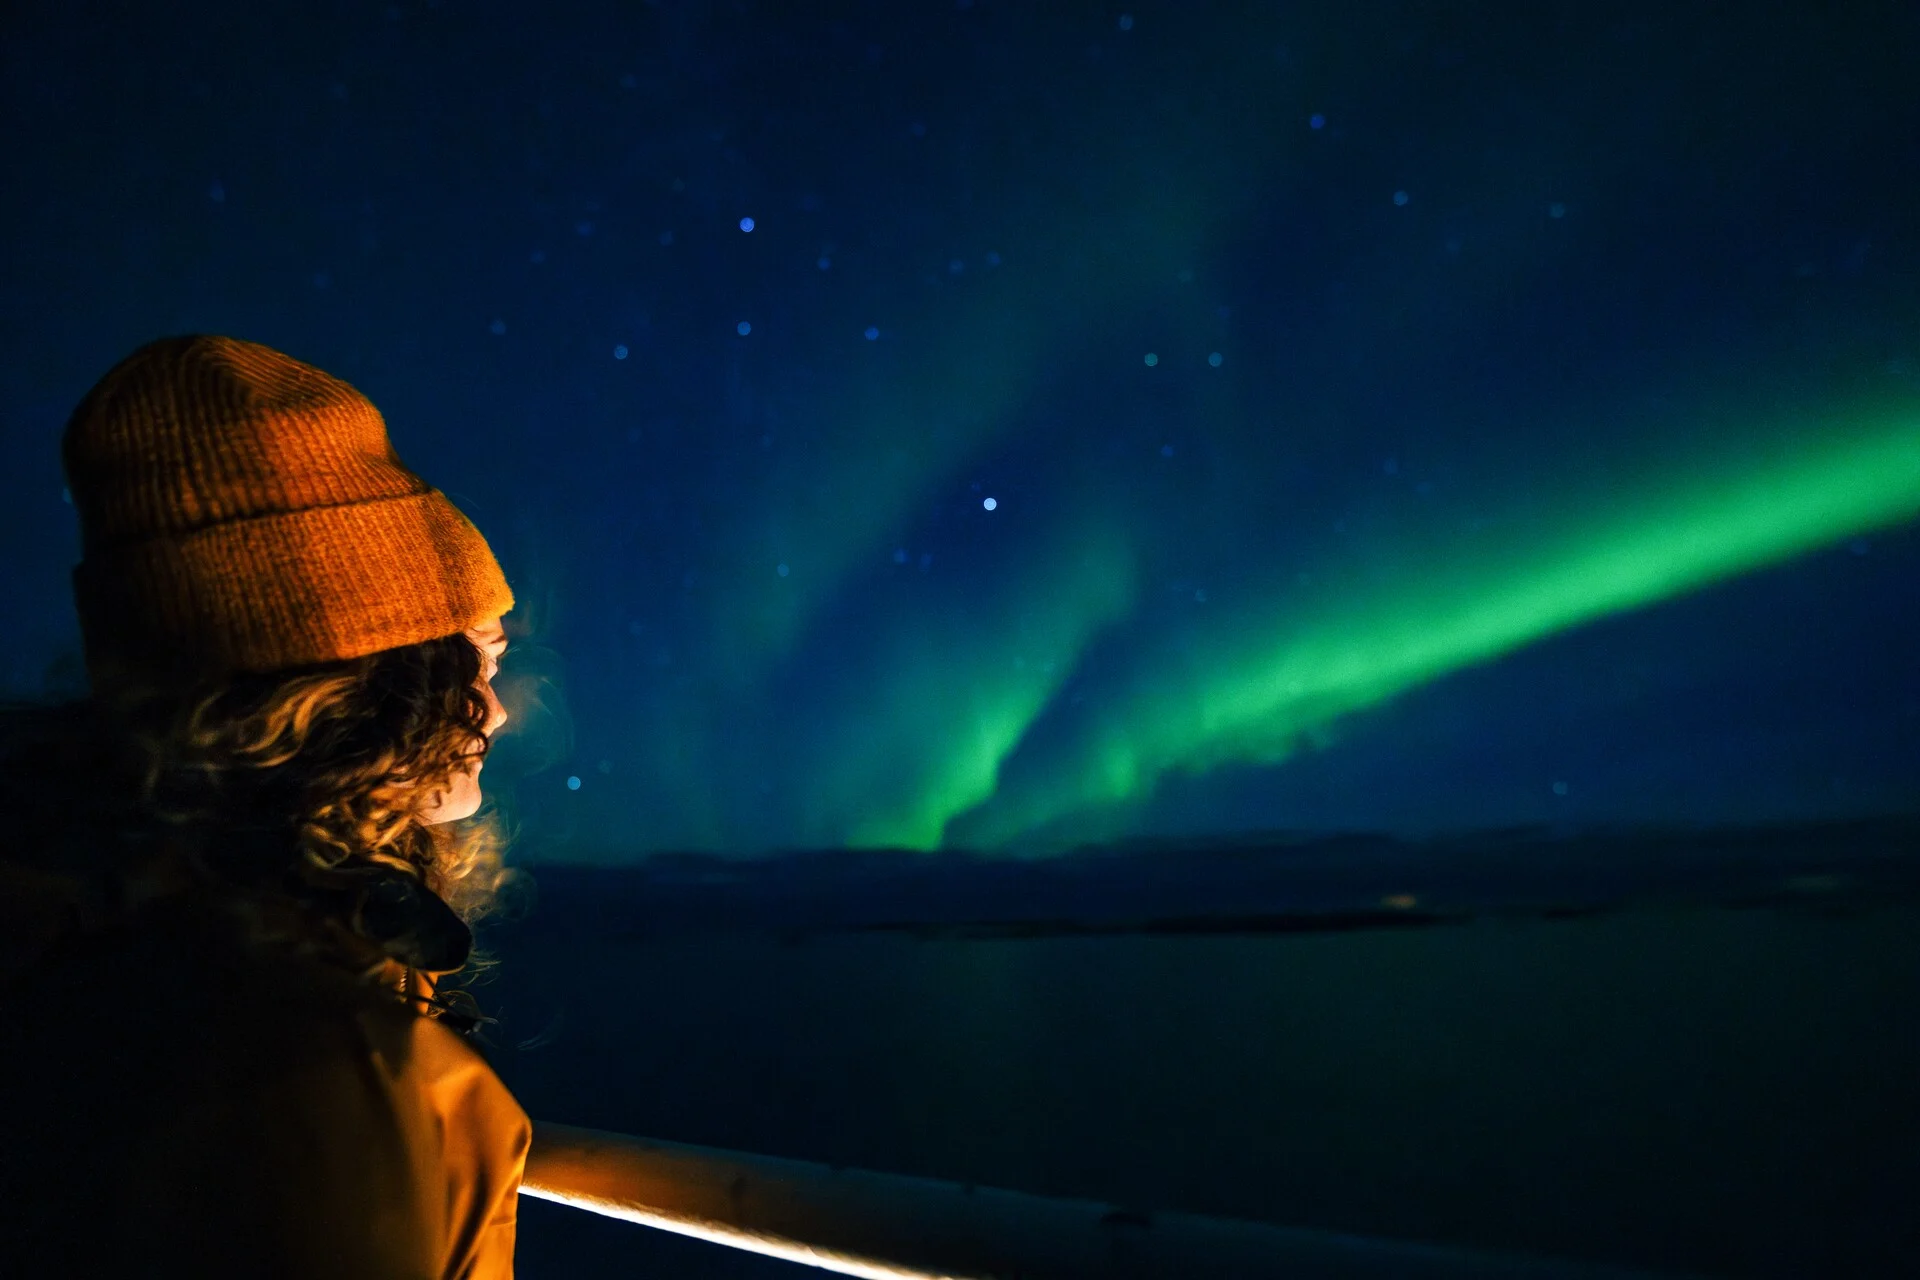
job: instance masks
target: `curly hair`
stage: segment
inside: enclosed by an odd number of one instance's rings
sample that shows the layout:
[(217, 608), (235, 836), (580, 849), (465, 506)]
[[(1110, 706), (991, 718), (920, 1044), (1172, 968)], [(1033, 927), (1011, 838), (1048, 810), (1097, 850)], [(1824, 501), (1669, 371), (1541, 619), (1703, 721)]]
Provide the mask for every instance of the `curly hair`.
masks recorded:
[[(173, 683), (112, 685), (86, 702), (57, 708), (14, 708), (0, 750), (0, 802), (10, 806), (9, 830), (45, 855), (59, 848), (78, 854), (68, 865), (126, 856), (129, 845), (160, 845), (184, 856), (197, 881), (296, 902), (304, 918), (339, 934), (366, 933), (337, 890), (382, 869), (426, 889), (469, 926), (490, 913), (515, 875), (504, 867), (504, 838), (495, 815), (431, 826), (420, 818), (459, 770), (487, 752), (489, 707), (480, 687), (483, 656), (471, 638), (458, 634), (362, 657), (277, 672)], [(356, 952), (369, 976), (378, 961), (370, 947)], [(469, 973), (488, 962), (481, 956), (464, 966)]]

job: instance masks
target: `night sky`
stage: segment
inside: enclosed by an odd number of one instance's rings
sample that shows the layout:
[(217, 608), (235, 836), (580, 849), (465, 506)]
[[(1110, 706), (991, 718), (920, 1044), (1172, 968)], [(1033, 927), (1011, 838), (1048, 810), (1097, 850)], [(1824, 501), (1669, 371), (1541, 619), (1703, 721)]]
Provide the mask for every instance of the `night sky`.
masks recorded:
[(491, 539), (520, 597), (504, 685), (516, 719), (488, 771), (532, 858), (614, 861), (650, 850), (856, 845), (1044, 849), (1083, 840), (1271, 828), (1418, 831), (1532, 822), (1742, 821), (1877, 813), (1920, 806), (1920, 11), (1912, 3), (1270, 4), (952, 0), (822, 3), (111, 5), (33, 0), (8, 7), (0, 48), (7, 138), (0, 356), (0, 587), (7, 601), (6, 694), (70, 693), (78, 638), (66, 585), (78, 543), (58, 464), (58, 432), (85, 389), (134, 346), (170, 332), (220, 332), (271, 344), (353, 382), (383, 409), (403, 459), (456, 499)]

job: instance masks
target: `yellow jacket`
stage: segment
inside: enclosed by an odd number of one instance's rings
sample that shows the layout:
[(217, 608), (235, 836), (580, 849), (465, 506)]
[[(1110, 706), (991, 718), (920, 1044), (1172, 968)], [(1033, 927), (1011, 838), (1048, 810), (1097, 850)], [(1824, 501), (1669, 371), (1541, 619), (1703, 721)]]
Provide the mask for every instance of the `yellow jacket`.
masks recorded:
[(250, 946), (216, 905), (190, 896), (147, 908), (110, 927), (64, 930), (46, 923), (62, 906), (31, 873), (9, 877), (0, 867), (0, 930), (9, 930), (11, 974), (0, 964), (0, 1269), (8, 1276), (175, 1275), (331, 1280), (500, 1280), (511, 1276), (518, 1190), (531, 1135), (527, 1116), (485, 1060), (458, 1033), (408, 1007), (398, 991), (369, 986), (322, 960)]

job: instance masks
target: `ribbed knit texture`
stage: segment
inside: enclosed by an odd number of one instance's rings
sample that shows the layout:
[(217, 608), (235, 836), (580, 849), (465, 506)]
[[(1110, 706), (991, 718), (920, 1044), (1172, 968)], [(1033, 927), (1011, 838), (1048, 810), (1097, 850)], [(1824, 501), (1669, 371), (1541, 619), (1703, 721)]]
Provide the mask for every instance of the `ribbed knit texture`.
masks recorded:
[(264, 346), (214, 335), (163, 339), (138, 350), (106, 375), (77, 407), (62, 441), (69, 486), (81, 522), (83, 557), (73, 580), (90, 669), (95, 676), (133, 671), (258, 672), (355, 657), (459, 632), (512, 608), (512, 593), (484, 538), (447, 498), (405, 467), (394, 453), (380, 412), (349, 384)]

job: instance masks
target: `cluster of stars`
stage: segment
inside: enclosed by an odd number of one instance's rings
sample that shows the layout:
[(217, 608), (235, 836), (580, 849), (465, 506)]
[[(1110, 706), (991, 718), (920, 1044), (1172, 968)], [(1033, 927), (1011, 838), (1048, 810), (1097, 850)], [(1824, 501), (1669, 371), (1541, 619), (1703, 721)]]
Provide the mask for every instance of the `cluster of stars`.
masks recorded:
[[(759, 224), (753, 216), (747, 215), (739, 218), (736, 225), (741, 233), (753, 233)], [(965, 272), (965, 259), (953, 258), (947, 262), (948, 274), (956, 276)], [(823, 251), (816, 259), (816, 267), (822, 271), (830, 270), (833, 264), (832, 253)], [(575, 225), (576, 234), (583, 237), (592, 235), (595, 228), (591, 221), (582, 220)], [(529, 253), (529, 262), (535, 265), (545, 264), (547, 257), (545, 249), (536, 248)], [(506, 321), (495, 317), (487, 328), (497, 337), (506, 333)], [(670, 229), (659, 232), (658, 241), (662, 247), (674, 245), (676, 235)], [(993, 268), (1002, 264), (1002, 258), (998, 251), (990, 250), (984, 254), (984, 261)], [(880, 327), (868, 324), (862, 332), (867, 341), (877, 341), (881, 335)], [(752, 322), (745, 320), (736, 322), (735, 331), (741, 338), (752, 333)], [(615, 344), (613, 351), (615, 360), (625, 360), (630, 353), (626, 344)], [(216, 182), (214, 200), (224, 200), (224, 192)], [(683, 185), (676, 179), (674, 189), (679, 191)], [(316, 287), (327, 287), (317, 282)]]
[[(624, 361), (631, 355), (629, 347), (623, 343), (616, 343), (612, 349), (613, 359)], [(869, 325), (863, 330), (863, 337), (868, 341), (877, 341), (881, 336), (881, 331), (877, 326)], [(751, 335), (753, 327), (751, 322), (742, 320), (736, 324), (735, 329), (738, 336), (745, 337)], [(498, 336), (507, 332), (504, 320), (495, 319), (489, 327), (491, 332)], [(1216, 352), (1211, 362), (1217, 366), (1220, 361)]]
[[(1216, 369), (1222, 367), (1224, 360), (1223, 352), (1214, 351), (1209, 353), (1207, 360), (1209, 366)], [(1157, 367), (1160, 362), (1160, 356), (1155, 352), (1150, 351), (1144, 354), (1143, 362), (1148, 368)]]

